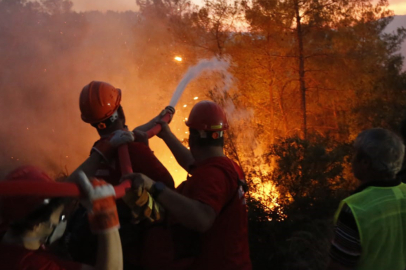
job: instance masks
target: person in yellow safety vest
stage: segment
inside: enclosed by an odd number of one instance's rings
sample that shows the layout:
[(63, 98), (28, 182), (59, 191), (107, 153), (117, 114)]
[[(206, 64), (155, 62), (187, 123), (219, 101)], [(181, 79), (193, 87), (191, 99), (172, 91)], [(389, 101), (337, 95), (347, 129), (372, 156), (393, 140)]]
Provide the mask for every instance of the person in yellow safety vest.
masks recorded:
[(405, 146), (397, 135), (388, 130), (380, 128), (373, 128), (362, 132), (358, 135), (354, 143), (355, 153), (352, 163), (354, 176), (361, 181), (360, 187), (350, 196), (344, 199), (340, 204), (335, 217), (335, 232), (330, 251), (330, 261), (327, 270), (345, 270), (349, 269), (364, 270), (404, 270), (406, 266), (406, 186), (396, 176), (401, 168), (404, 156)]

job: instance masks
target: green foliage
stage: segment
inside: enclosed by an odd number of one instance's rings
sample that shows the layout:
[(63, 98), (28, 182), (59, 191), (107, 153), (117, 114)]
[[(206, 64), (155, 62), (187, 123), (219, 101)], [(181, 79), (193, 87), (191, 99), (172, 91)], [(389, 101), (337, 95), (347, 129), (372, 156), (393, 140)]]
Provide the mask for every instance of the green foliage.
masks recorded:
[(284, 209), (284, 212), (289, 216), (291, 208), (294, 215), (301, 215), (313, 217), (325, 217), (329, 215), (328, 209), (331, 204), (335, 204), (340, 195), (341, 188), (345, 185), (348, 180), (343, 177), (344, 167), (348, 163), (350, 148), (347, 144), (339, 144), (328, 140), (319, 136), (314, 136), (306, 141), (296, 137), (286, 139), (275, 144), (271, 149), (269, 157), (276, 157), (277, 166), (273, 172), (273, 181), (277, 187), (280, 194), (279, 200)]
[(341, 199), (348, 195), (349, 191), (354, 187), (355, 183), (352, 178), (348, 179), (347, 172), (351, 147), (347, 144), (340, 144), (316, 135), (312, 135), (309, 140), (302, 140), (296, 137), (289, 138), (280, 141), (275, 144), (267, 156), (269, 163), (271, 158), (276, 158), (276, 165), (271, 178), (266, 181), (273, 181), (279, 192), (278, 205), (274, 208), (267, 208), (260, 202), (250, 197), (248, 201), (249, 213), (250, 244), (254, 269), (285, 269), (294, 270), (309, 269), (320, 270), (324, 269), (327, 263), (332, 229), (332, 217)]

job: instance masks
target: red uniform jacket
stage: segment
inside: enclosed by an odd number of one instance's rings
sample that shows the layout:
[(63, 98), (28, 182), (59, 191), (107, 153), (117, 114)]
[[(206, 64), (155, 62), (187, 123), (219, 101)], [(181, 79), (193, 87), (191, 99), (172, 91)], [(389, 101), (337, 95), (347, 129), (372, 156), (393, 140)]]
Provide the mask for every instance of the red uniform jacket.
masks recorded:
[(243, 190), (238, 181), (244, 179), (243, 174), (239, 166), (226, 157), (214, 157), (193, 165), (190, 170), (191, 176), (177, 188), (178, 192), (187, 197), (201, 202), (212, 207), (217, 216), (211, 228), (206, 232), (202, 234), (194, 233), (186, 229), (180, 231), (175, 242), (176, 252), (183, 251), (181, 245), (185, 243), (188, 250), (197, 249), (196, 255), (193, 264), (187, 269), (200, 270), (251, 270), (252, 268), (249, 254), (248, 233), (248, 224), (247, 212)]

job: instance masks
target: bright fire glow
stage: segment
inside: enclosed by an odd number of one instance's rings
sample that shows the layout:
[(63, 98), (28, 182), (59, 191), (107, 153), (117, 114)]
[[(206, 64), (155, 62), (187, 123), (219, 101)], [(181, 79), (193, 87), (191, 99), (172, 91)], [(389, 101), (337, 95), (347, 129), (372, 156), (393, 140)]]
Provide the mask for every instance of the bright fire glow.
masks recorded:
[(270, 182), (261, 183), (261, 179), (259, 178), (253, 178), (252, 180), (256, 185), (256, 186), (255, 190), (251, 190), (251, 196), (259, 200), (266, 206), (270, 208), (274, 208), (273, 207), (278, 205), (277, 200), (279, 195), (274, 184)]
[(178, 56), (177, 55), (174, 59), (179, 62), (181, 62), (183, 60), (182, 57)]

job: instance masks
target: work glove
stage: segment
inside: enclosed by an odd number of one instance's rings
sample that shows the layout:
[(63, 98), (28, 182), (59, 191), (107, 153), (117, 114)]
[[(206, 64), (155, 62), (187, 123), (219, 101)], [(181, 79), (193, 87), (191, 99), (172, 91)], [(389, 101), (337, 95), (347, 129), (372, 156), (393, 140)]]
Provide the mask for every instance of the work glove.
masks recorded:
[(172, 120), (174, 115), (174, 111), (168, 106), (163, 110), (162, 110), (158, 116), (154, 118), (155, 122), (159, 122), (169, 111), (170, 118), (168, 122), (167, 121), (168, 125)]
[(92, 152), (95, 151), (101, 155), (106, 162), (109, 162), (118, 146), (129, 143), (134, 141), (134, 136), (133, 132), (128, 131), (124, 130), (118, 130), (111, 134), (111, 136), (107, 139), (102, 139), (97, 142), (92, 148)]
[(122, 199), (132, 211), (133, 219), (134, 223), (138, 223), (145, 219), (151, 222), (155, 222), (163, 220), (163, 208), (159, 204), (149, 193), (144, 187), (138, 186), (140, 187), (127, 189), (125, 195)]
[(149, 141), (148, 136), (146, 132), (140, 130), (134, 129), (133, 132), (134, 138), (134, 142), (139, 142), (144, 144), (148, 146), (149, 145)]
[(78, 174), (78, 179), (77, 181), (85, 198), (81, 200), (82, 205), (88, 210), (88, 217), (90, 228), (93, 233), (105, 233), (119, 228), (120, 226), (116, 205), (115, 198), (116, 194), (113, 186), (101, 180), (95, 179), (89, 180), (82, 170)]

